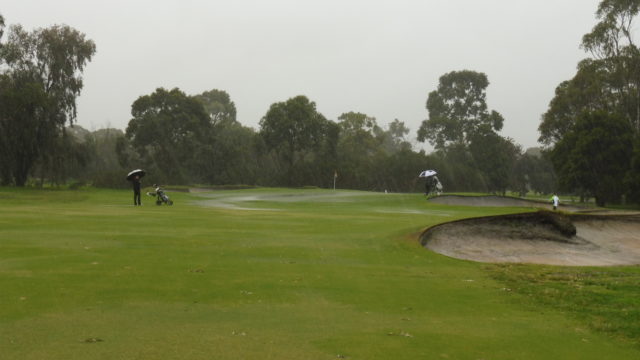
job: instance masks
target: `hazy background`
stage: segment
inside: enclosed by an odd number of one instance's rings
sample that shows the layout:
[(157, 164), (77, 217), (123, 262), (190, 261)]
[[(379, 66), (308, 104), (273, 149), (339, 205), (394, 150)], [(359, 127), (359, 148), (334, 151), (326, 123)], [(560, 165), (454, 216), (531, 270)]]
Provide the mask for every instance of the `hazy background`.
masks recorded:
[(256, 128), (271, 104), (299, 95), (306, 95), (328, 119), (335, 120), (342, 112), (357, 111), (376, 117), (379, 125), (384, 126), (397, 118), (411, 129), (410, 139), (415, 139), (418, 127), (427, 116), (425, 104), (428, 93), (436, 89), (439, 77), (449, 71), (466, 69), (487, 73), (490, 83), (487, 93), (487, 105), (505, 116), (503, 135), (511, 137), (525, 148), (537, 145), (539, 121), (560, 82), (573, 77), (578, 61), (588, 56), (579, 47), (582, 35), (590, 31), (596, 21), (594, 13), (600, 0), (297, 0), (171, 1), (3, 0), (0, 9), (7, 25), (22, 24), (27, 30), (65, 23), (84, 33), (97, 44), (97, 53), (84, 72), (85, 85), (79, 100), (78, 124), (90, 130), (111, 127), (125, 129), (130, 118), (130, 106), (139, 96), (152, 93), (157, 87), (179, 88), (191, 96), (212, 89), (226, 90), (236, 105), (241, 124)]

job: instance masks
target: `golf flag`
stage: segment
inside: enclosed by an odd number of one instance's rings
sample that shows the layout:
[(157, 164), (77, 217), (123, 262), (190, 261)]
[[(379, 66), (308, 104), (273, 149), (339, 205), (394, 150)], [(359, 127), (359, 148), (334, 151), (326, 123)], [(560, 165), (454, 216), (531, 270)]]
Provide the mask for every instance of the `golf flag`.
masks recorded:
[(338, 176), (337, 172), (338, 171), (334, 170), (334, 178), (335, 180)]

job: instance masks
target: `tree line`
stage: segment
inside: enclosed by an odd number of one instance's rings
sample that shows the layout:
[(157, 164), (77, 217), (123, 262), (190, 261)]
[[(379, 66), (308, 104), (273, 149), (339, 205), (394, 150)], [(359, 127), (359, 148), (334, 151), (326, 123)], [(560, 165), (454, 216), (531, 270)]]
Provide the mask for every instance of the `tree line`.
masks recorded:
[(429, 93), (426, 103), (429, 118), (423, 122), (417, 134), (418, 141), (429, 141), (436, 150), (430, 153), (414, 150), (409, 137), (410, 131), (402, 121), (395, 119), (387, 124), (379, 124), (375, 117), (356, 111), (346, 111), (333, 121), (317, 111), (315, 102), (301, 95), (272, 104), (260, 121), (258, 130), (244, 126), (237, 120), (235, 105), (227, 91), (214, 89), (190, 96), (178, 88), (160, 88), (135, 100), (131, 107), (131, 118), (125, 130), (107, 129), (91, 132), (76, 125), (75, 101), (82, 88), (82, 71), (96, 51), (95, 44), (75, 29), (60, 25), (28, 32), (18, 25), (10, 26), (6, 41), (0, 41), (0, 159), (0, 181), (3, 185), (86, 184), (110, 187), (127, 187), (123, 174), (134, 168), (144, 168), (149, 173), (147, 181), (168, 184), (291, 186), (312, 186), (330, 188), (336, 182), (339, 188), (403, 192), (422, 191), (424, 184), (416, 177), (423, 169), (436, 169), (446, 191), (473, 191), (503, 193), (507, 191), (550, 193), (556, 185), (553, 168), (542, 152), (532, 149), (525, 151), (512, 140), (499, 134), (504, 120), (500, 113), (487, 107), (486, 92), (489, 82), (485, 74), (471, 70), (453, 71), (442, 76), (437, 89)]
[(558, 176), (558, 185), (563, 191), (575, 193), (583, 197), (594, 197), (599, 205), (623, 202), (640, 203), (640, 52), (633, 38), (634, 22), (640, 7), (640, 0), (602, 0), (599, 5), (596, 14), (598, 21), (591, 31), (583, 36), (580, 46), (592, 56), (579, 62), (575, 76), (559, 84), (539, 126), (540, 136), (539, 141), (544, 144)]

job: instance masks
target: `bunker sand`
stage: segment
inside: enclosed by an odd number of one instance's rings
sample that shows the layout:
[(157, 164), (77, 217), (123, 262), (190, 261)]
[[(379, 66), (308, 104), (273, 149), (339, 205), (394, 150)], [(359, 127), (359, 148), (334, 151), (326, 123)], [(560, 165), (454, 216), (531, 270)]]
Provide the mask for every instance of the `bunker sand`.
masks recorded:
[(539, 212), (463, 220), (439, 225), (426, 230), (421, 237), (422, 244), (437, 253), (456, 258), (482, 262), (501, 263), (507, 262), (578, 266), (607, 266), (640, 264), (640, 215), (595, 215), (573, 214), (564, 216), (569, 224), (575, 226), (576, 235), (568, 235), (566, 231), (550, 220), (550, 215)]

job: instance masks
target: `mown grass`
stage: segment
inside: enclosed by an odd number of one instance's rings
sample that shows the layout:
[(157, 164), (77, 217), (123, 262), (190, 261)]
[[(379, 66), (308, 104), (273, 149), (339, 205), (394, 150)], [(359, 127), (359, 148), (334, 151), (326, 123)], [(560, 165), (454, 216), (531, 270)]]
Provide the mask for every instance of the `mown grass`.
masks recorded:
[[(487, 267), (494, 278), (506, 284), (509, 290), (523, 296), (531, 307), (535, 308), (544, 307), (558, 310), (575, 318), (593, 330), (606, 333), (610, 336), (630, 343), (640, 349), (640, 267), (603, 268), (520, 265), (493, 265)], [(520, 302), (522, 297), (517, 297)]]
[[(212, 192), (212, 199), (185, 193), (168, 193), (175, 201), (174, 207), (152, 205), (152, 198), (143, 198), (144, 207), (132, 207), (132, 192), (107, 190), (47, 191), (0, 188), (0, 359), (463, 359), (638, 359), (639, 348), (581, 325), (581, 320), (543, 303), (532, 304), (526, 294), (505, 291), (505, 284), (482, 264), (447, 258), (421, 248), (417, 236), (425, 227), (459, 218), (513, 212), (523, 209), (453, 207), (426, 203), (421, 195), (318, 190), (261, 189)], [(225, 201), (225, 207), (207, 207), (203, 201)]]

